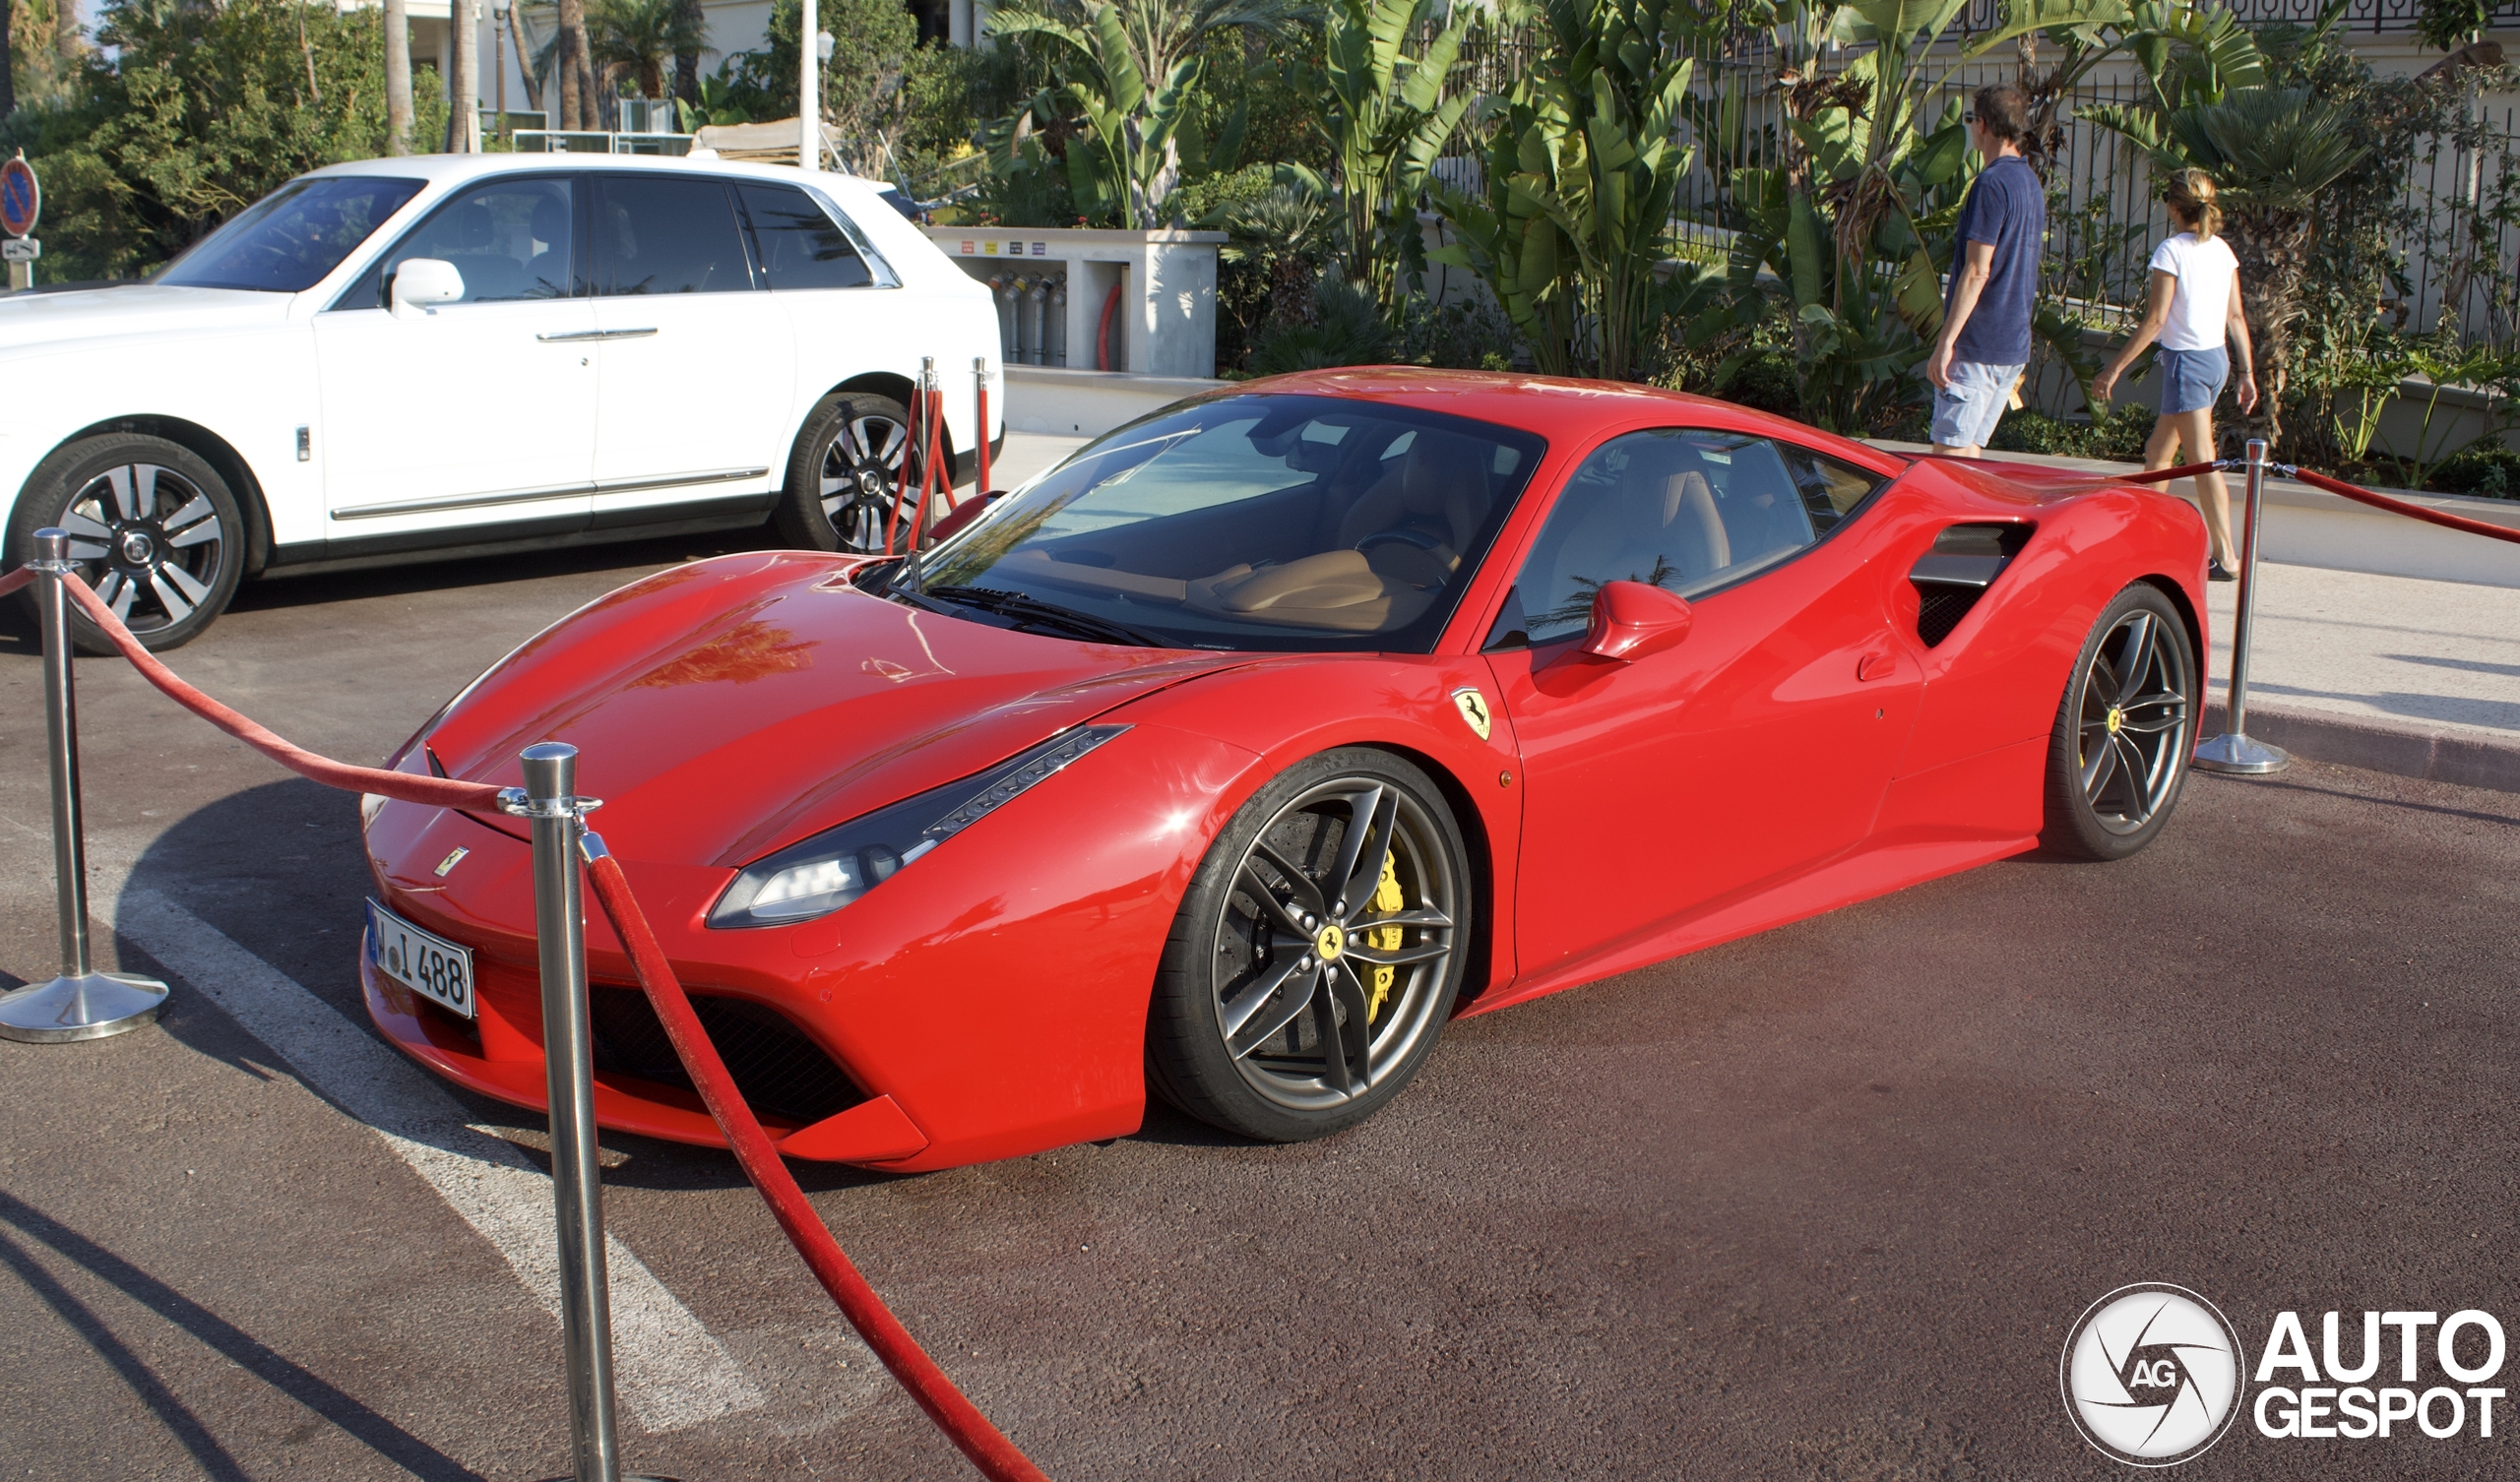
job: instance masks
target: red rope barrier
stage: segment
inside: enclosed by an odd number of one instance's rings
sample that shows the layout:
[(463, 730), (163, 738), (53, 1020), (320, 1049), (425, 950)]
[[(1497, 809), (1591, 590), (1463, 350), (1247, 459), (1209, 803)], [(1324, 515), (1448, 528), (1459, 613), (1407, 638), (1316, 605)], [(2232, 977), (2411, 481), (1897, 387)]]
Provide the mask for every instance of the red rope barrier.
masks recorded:
[(881, 1301), (816, 1214), (768, 1136), (735, 1088), (633, 895), (621, 868), (590, 834), (589, 884), (630, 957), (633, 968), (673, 1047), (743, 1169), (809, 1268), (875, 1353), (939, 1428), (991, 1482), (1048, 1482), (1045, 1476), (961, 1392)]
[[(1047, 1482), (1047, 1478), (967, 1398), (896, 1319), (825, 1228), (742, 1097), (693, 1011), (617, 864), (591, 834), (588, 878), (669, 1039), (736, 1157), (795, 1249), (861, 1336), (931, 1419), (991, 1482)], [(148, 650), (85, 582), (71, 579), (65, 589), (135, 668), (176, 703), (290, 770), (326, 785), (438, 807), (494, 808), (499, 787), (346, 765), (301, 749), (183, 681)], [(36, 573), (23, 569), (0, 578), (0, 597), (27, 585)]]
[[(374, 793), (414, 804), (464, 809), (495, 809), (500, 789), (496, 785), (351, 766), (304, 750), (215, 700), (177, 676), (140, 644), (104, 601), (83, 580), (65, 579), (67, 594), (90, 616), (126, 659), (158, 689), (187, 710), (283, 766), (320, 783), (347, 791)], [(0, 578), (0, 593), (10, 589)]]
[(2309, 470), (2297, 468), (2292, 471), (2301, 481), (2342, 497), (2404, 516), (2451, 528), (2506, 541), (2520, 542), (2520, 531), (2381, 495)]

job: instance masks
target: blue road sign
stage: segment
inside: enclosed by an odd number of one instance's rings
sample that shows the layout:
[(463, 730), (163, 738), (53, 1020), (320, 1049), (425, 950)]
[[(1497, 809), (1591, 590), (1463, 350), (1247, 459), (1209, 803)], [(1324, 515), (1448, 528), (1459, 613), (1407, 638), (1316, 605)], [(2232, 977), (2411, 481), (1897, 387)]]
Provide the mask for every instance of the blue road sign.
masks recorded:
[(32, 232), (38, 217), (40, 198), (35, 175), (21, 155), (0, 164), (0, 227), (10, 236), (25, 237)]

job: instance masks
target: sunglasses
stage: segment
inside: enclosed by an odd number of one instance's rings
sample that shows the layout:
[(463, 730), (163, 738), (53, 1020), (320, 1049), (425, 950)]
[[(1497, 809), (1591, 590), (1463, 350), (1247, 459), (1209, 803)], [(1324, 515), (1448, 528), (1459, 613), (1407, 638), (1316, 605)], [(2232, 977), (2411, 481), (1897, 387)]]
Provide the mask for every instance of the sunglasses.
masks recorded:
[(1961, 120), (1964, 124), (1974, 125), (1980, 122), (1980, 116), (1973, 111), (1963, 113)]

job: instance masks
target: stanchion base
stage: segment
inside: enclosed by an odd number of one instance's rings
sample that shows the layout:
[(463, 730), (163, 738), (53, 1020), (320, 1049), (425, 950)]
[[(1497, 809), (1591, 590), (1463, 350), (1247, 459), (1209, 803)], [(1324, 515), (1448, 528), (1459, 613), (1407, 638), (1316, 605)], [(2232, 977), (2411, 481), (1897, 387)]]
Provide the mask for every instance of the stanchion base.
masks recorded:
[(81, 977), (64, 977), (0, 996), (0, 1038), (32, 1042), (67, 1042), (111, 1036), (155, 1020), (170, 990), (161, 982), (133, 975), (94, 972)]
[(2278, 772), (2288, 768), (2292, 759), (2287, 751), (2254, 740), (2242, 733), (2225, 733), (2201, 743), (2193, 755), (2193, 765), (2200, 770), (2234, 774), (2268, 774)]

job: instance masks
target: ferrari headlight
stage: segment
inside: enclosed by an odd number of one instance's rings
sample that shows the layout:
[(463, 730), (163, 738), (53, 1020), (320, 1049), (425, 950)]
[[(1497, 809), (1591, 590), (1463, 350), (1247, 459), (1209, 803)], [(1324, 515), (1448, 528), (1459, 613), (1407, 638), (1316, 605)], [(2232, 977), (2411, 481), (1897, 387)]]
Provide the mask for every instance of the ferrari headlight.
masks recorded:
[(1060, 734), (985, 772), (928, 791), (806, 838), (749, 866), (730, 885), (708, 916), (711, 927), (729, 928), (784, 925), (823, 915), (850, 904), (958, 833), (1084, 755), (1127, 730), (1126, 725), (1084, 726)]

